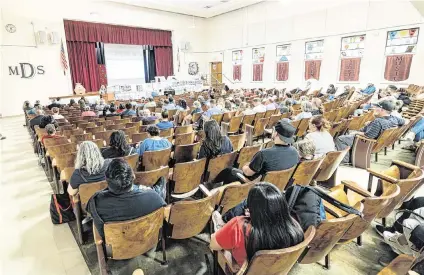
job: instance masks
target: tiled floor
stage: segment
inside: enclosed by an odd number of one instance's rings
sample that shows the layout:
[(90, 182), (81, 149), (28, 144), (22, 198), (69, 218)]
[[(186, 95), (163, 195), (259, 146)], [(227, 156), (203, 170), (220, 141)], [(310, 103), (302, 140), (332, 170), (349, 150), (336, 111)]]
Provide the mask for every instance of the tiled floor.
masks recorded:
[(8, 138), (0, 142), (0, 176), (1, 180), (0, 191), (2, 195), (0, 199), (0, 274), (10, 275), (15, 274), (23, 275), (27, 274), (36, 275), (81, 275), (90, 274), (85, 262), (67, 224), (59, 225), (52, 225), (50, 218), (49, 211), (51, 188), (41, 167), (37, 166), (37, 157), (33, 154), (29, 134), (23, 125), (23, 117), (0, 119), (0, 133)]

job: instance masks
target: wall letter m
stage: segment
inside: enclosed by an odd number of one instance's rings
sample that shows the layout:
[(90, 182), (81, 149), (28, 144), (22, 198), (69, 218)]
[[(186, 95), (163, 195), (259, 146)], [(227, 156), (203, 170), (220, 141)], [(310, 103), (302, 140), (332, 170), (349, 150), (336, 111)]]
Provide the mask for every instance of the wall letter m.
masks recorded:
[(9, 68), (9, 75), (19, 75), (19, 71), (17, 66), (13, 67), (11, 66), (7, 67)]

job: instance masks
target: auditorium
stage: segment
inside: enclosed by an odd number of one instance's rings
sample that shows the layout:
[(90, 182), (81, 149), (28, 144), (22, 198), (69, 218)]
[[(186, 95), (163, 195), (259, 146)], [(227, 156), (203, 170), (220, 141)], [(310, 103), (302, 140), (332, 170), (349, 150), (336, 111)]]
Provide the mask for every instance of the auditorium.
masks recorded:
[(0, 3), (0, 206), (0, 275), (284, 275), (409, 275), (424, 274), (424, 139), (424, 38), (424, 1), (397, 0), (28, 0), (13, 0)]

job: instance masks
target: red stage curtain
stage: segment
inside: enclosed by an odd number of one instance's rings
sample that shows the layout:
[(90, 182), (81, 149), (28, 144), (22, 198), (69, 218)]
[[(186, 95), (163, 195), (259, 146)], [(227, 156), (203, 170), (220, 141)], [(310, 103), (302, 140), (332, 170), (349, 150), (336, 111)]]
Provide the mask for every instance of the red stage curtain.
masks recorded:
[(263, 79), (263, 64), (253, 64), (253, 81), (262, 81)]
[(412, 62), (413, 55), (409, 54), (406, 54), (402, 55), (397, 55), (387, 56), (386, 61), (385, 73), (384, 76), (385, 80), (397, 82), (407, 80), (409, 77), (410, 70)]
[(242, 65), (234, 65), (233, 68), (233, 80), (236, 81), (241, 81), (242, 69)]
[(87, 92), (91, 92), (98, 91), (100, 87), (99, 74), (99, 70), (97, 62), (96, 53), (95, 43), (85, 42), (73, 42), (67, 41), (68, 55), (70, 63), (70, 67), (73, 87), (75, 87), (75, 83), (81, 83), (85, 88)]
[(359, 77), (360, 69), (361, 58), (346, 58), (341, 60), (341, 66), (339, 80), (342, 81), (359, 81)]
[(289, 70), (289, 62), (279, 62), (278, 64), (277, 62), (277, 66), (276, 77), (277, 81), (286, 81), (288, 80)]
[(107, 77), (106, 66), (104, 65), (98, 65), (99, 69), (99, 76), (100, 86), (103, 85), (105, 85), (107, 87), (108, 82), (107, 81)]
[(64, 20), (64, 26), (67, 41), (90, 42), (98, 42), (120, 44), (145, 45), (158, 46), (166, 46), (171, 47), (172, 45), (171, 35), (172, 35), (171, 31), (167, 31), (123, 26), (111, 25), (107, 24), (93, 23), (78, 21)]
[(167, 77), (173, 75), (173, 56), (172, 47), (156, 47), (154, 48), (156, 67), (156, 76), (163, 76)]
[(311, 79), (312, 78), (318, 80), (319, 80), (320, 74), (320, 72), (321, 60), (308, 60), (310, 61), (305, 61), (305, 80)]

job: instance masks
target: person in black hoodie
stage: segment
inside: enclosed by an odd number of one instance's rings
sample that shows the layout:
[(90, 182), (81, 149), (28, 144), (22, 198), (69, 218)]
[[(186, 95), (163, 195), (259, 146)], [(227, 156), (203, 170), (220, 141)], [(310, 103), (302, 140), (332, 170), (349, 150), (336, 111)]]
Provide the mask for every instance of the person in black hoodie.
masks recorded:
[(95, 182), (104, 181), (105, 179), (105, 172), (110, 161), (111, 160), (105, 160), (96, 144), (90, 141), (85, 141), (80, 144), (77, 154), (75, 162), (75, 169), (70, 179), (70, 183), (67, 190), (70, 195), (75, 195), (78, 193), (78, 189), (81, 184), (87, 184)]
[(109, 143), (110, 147), (104, 148), (102, 151), (102, 155), (105, 159), (121, 157), (128, 156), (132, 154), (136, 153), (133, 147), (129, 146), (127, 142), (125, 137), (125, 133), (121, 130), (117, 130), (119, 131), (115, 131), (111, 134)]
[(105, 238), (104, 229), (104, 223), (108, 222), (132, 220), (149, 214), (166, 205), (165, 201), (153, 190), (144, 188), (140, 188), (134, 185), (134, 174), (131, 168), (124, 159), (119, 158), (112, 160), (105, 173), (106, 180), (108, 184), (108, 188), (98, 192), (91, 197), (87, 205), (87, 211), (93, 219), (94, 224), (102, 238)]

